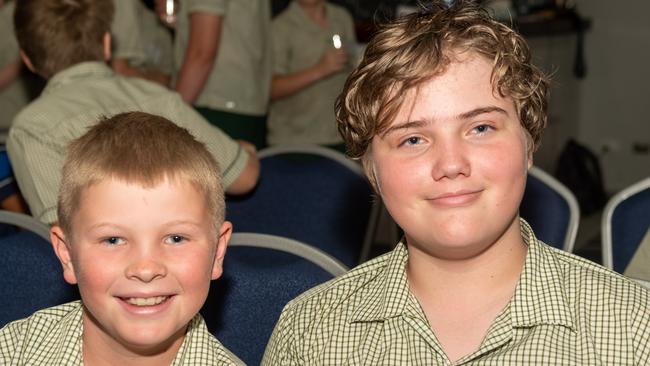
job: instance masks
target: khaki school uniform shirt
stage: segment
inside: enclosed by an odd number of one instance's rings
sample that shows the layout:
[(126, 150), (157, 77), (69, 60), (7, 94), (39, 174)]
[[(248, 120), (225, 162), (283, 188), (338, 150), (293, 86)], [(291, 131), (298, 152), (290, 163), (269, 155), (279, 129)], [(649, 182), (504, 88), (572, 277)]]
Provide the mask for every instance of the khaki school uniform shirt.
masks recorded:
[(631, 261), (627, 267), (624, 273), (627, 276), (635, 279), (639, 279), (650, 283), (650, 228), (649, 228), (636, 251)]
[(111, 28), (111, 34), (112, 38), (111, 42), (113, 59), (126, 59), (135, 65), (143, 65), (146, 61), (145, 46), (140, 27), (141, 20), (138, 16), (138, 3), (141, 0), (114, 0), (114, 11), (113, 22)]
[(56, 206), (62, 168), (67, 146), (70, 141), (81, 136), (103, 116), (108, 117), (124, 112), (140, 111), (162, 116), (188, 130), (198, 141), (203, 142), (220, 165), (224, 187), (228, 187), (239, 175), (246, 166), (248, 155), (241, 146), (202, 118), (193, 108), (184, 103), (178, 94), (154, 83), (138, 78), (128, 78), (117, 75), (102, 62), (88, 62), (79, 64), (58, 73), (49, 80), (41, 96), (17, 115), (10, 131), (7, 147), (17, 181), (33, 215), (45, 223), (54, 223), (57, 219)]
[(432, 330), (421, 307), (409, 288), (405, 267), (408, 259), (408, 247), (402, 242), (392, 252), (359, 266), (343, 276), (310, 290), (288, 304), (283, 311), (264, 355), (262, 365), (523, 365), (650, 365), (650, 292), (632, 281), (587, 260), (545, 245), (537, 240), (528, 224), (521, 220), (521, 234), (529, 248), (524, 267), (512, 299), (495, 319), (478, 349), (454, 363), (450, 362)]
[(145, 58), (144, 64), (136, 65), (148, 70), (157, 70), (170, 76), (173, 72), (173, 42), (171, 33), (159, 20), (157, 15), (140, 1), (134, 1), (138, 6), (138, 10), (139, 26), (143, 42)]
[[(268, 122), (269, 132), (268, 140), (270, 144), (304, 143), (323, 144), (336, 144), (342, 141), (336, 126), (334, 110), (335, 100), (341, 92), (352, 67), (350, 62), (343, 70), (319, 81), (292, 95), (271, 102)], [(327, 27), (324, 28), (308, 17), (297, 1), (293, 1), (286, 10), (275, 18), (272, 22), (274, 73), (282, 75), (295, 73), (314, 66), (318, 63), (327, 50), (333, 47), (332, 35), (338, 34), (348, 51), (354, 48), (355, 38), (353, 20), (344, 8), (332, 4), (326, 3)]]
[[(7, 133), (14, 117), (24, 106), (28, 104), (31, 98), (29, 80), (21, 77), (0, 91), (0, 143), (4, 143), (7, 137)], [(13, 23), (13, 11), (15, 6), (12, 1), (0, 7), (0, 69), (1, 69), (20, 59), (18, 44), (14, 34)]]
[(257, 116), (266, 115), (270, 92), (271, 70), (270, 21), (270, 0), (182, 0), (177, 20), (176, 37), (174, 44), (175, 73), (179, 72), (182, 65), (189, 38), (189, 16), (193, 11), (222, 16), (222, 25), (216, 59), (209, 77), (195, 103), (198, 106), (234, 113)]
[[(80, 301), (73, 302), (42, 310), (25, 319), (16, 321), (8, 324), (0, 330), (0, 364), (7, 366), (34, 365), (64, 365), (68, 366), (83, 365), (82, 339), (83, 327), (83, 308)], [(201, 315), (197, 314), (190, 322), (182, 344), (171, 365), (175, 366), (188, 365), (244, 365), (244, 363), (231, 353), (215, 338), (210, 334)]]

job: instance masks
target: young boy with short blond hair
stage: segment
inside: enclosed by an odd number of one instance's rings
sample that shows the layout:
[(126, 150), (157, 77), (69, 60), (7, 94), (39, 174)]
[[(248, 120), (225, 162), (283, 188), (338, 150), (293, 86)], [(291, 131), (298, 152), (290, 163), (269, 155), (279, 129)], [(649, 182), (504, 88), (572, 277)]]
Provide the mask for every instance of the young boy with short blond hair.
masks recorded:
[(213, 127), (175, 93), (157, 84), (138, 78), (123, 77), (115, 74), (105, 62), (111, 58), (111, 39), (110, 30), (114, 8), (112, 0), (25, 0), (16, 2), (14, 17), (15, 31), (26, 65), (49, 81), (41, 95), (17, 115), (10, 130), (7, 147), (16, 178), (33, 216), (47, 224), (56, 223), (56, 200), (65, 150), (69, 141), (82, 135), (102, 116), (109, 117), (123, 112), (139, 111), (160, 115), (189, 130), (191, 134), (206, 145), (221, 167), (223, 182), (227, 193), (235, 194), (248, 192), (255, 186), (259, 173), (259, 165), (253, 148), (248, 144), (238, 144), (217, 128)]
[(394, 250), (300, 296), (285, 307), (271, 338), (262, 363), (266, 365), (645, 365), (650, 362), (650, 292), (635, 282), (584, 259), (543, 244), (518, 213), (533, 155), (546, 123), (548, 79), (533, 63), (525, 39), (505, 25), (494, 20), (473, 1), (427, 1), (428, 8), (384, 26), (368, 45), (362, 61), (349, 78), (336, 106), (338, 127), (351, 155), (361, 160), (369, 179), (390, 213), (405, 234)]
[(207, 297), (210, 281), (219, 277), (232, 227), (224, 218), (224, 195), (218, 165), (207, 149), (186, 130), (161, 117), (139, 112), (115, 115), (98, 123), (84, 135), (71, 143), (63, 170), (58, 209), (59, 223), (51, 228), (52, 245), (62, 264), (64, 277), (70, 284), (78, 284), (82, 300), (42, 310), (25, 319), (8, 324), (0, 332), (0, 363), (10, 365), (34, 364), (45, 365), (237, 365), (244, 364), (220, 344), (208, 331), (199, 311)]

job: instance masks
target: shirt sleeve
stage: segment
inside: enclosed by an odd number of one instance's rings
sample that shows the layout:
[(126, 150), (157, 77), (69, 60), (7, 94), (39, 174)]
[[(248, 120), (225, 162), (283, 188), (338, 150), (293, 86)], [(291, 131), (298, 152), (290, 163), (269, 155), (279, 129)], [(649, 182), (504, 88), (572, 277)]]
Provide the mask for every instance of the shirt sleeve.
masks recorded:
[(143, 64), (146, 58), (143, 41), (138, 24), (139, 24), (137, 2), (133, 0), (114, 0), (115, 9), (112, 27), (111, 26), (112, 44), (112, 55), (113, 59), (120, 58), (126, 59), (135, 64)]
[[(222, 15), (226, 14), (227, 6), (229, 0), (187, 0), (185, 4), (188, 8), (187, 10), (187, 14), (191, 14), (193, 12), (202, 12), (211, 14), (216, 15)], [(234, 0), (237, 1), (243, 1), (241, 0)]]
[(285, 74), (289, 73), (289, 65), (291, 53), (289, 42), (289, 36), (286, 31), (281, 19), (277, 19), (272, 22), (271, 29), (272, 56), (273, 62), (273, 74)]
[(185, 128), (199, 141), (205, 144), (206, 148), (213, 156), (219, 165), (221, 172), (224, 189), (226, 189), (236, 180), (246, 167), (249, 156), (242, 146), (227, 135), (223, 131), (207, 122), (202, 116), (191, 107), (182, 101), (183, 100), (177, 94), (174, 100), (175, 105), (173, 110), (177, 111), (177, 115), (170, 119), (181, 127)]
[(16, 180), (33, 216), (46, 224), (51, 224), (57, 221), (57, 214), (56, 209), (59, 183), (61, 179), (61, 170), (65, 153), (51, 145), (20, 129), (11, 128), (7, 144), (7, 149)]

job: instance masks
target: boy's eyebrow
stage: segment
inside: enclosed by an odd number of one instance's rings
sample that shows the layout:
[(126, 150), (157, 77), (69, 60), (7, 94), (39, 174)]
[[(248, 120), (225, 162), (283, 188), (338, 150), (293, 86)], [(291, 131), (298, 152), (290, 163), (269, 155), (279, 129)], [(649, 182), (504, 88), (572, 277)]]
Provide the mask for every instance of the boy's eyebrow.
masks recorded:
[(422, 120), (417, 120), (415, 121), (409, 121), (402, 123), (398, 123), (391, 126), (381, 133), (380, 137), (383, 138), (392, 133), (395, 131), (404, 129), (421, 127), (428, 123), (427, 122)]
[(456, 117), (461, 120), (470, 119), (479, 115), (488, 113), (497, 112), (501, 114), (508, 115), (508, 112), (502, 108), (495, 106), (487, 106), (483, 107), (479, 107), (474, 109), (467, 112), (462, 113)]
[[(502, 108), (495, 106), (487, 106), (483, 107), (479, 107), (463, 113), (459, 114), (455, 119), (462, 120), (470, 119), (479, 115), (483, 114), (496, 112), (507, 116), (508, 112)], [(402, 123), (398, 123), (390, 127), (381, 133), (380, 137), (383, 138), (395, 131), (404, 129), (421, 127), (429, 122), (421, 120), (416, 120), (414, 121), (409, 121)]]

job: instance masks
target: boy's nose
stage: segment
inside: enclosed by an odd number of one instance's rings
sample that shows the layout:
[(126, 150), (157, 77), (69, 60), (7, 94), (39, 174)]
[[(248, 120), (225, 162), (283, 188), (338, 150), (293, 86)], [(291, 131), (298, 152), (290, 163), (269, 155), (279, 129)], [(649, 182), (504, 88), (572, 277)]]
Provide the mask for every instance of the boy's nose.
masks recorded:
[(464, 148), (461, 142), (457, 141), (450, 141), (444, 142), (440, 141), (434, 149), (432, 150), (434, 162), (431, 173), (434, 180), (438, 181), (444, 178), (450, 179), (454, 179), (461, 175), (468, 177), (471, 173), (471, 167)]
[(127, 278), (137, 280), (144, 282), (150, 282), (156, 280), (156, 279), (165, 277), (167, 273), (167, 268), (161, 260), (159, 256), (145, 255), (140, 255), (133, 258), (133, 260), (125, 270), (125, 274)]

